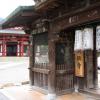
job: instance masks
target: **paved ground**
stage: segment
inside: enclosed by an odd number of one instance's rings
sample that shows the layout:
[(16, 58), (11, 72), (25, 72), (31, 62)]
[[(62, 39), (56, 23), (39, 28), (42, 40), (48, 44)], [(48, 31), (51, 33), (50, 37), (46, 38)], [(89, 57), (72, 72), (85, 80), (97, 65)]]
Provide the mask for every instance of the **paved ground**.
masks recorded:
[[(29, 58), (15, 58), (9, 57), (11, 58), (0, 58), (0, 86), (1, 84), (12, 83), (19, 83), (23, 81), (28, 81), (29, 79), (29, 72), (27, 68), (29, 67)], [(9, 87), (2, 89), (0, 89), (0, 100), (47, 100), (47, 96), (38, 92), (31, 90), (30, 90), (29, 86), (11, 86), (13, 87)], [(91, 96), (78, 93), (71, 93), (73, 94), (69, 94), (58, 97), (57, 98), (56, 100), (100, 100), (100, 98), (96, 98)], [(98, 82), (100, 83), (100, 70), (98, 71), (99, 75), (98, 73), (99, 78)]]
[[(34, 91), (29, 88), (29, 86), (16, 86), (18, 87), (13, 87), (2, 89), (1, 88), (0, 93), (3, 93), (7, 98), (10, 98), (8, 100), (47, 100), (47, 95), (42, 94), (38, 92)], [(100, 100), (100, 98), (96, 98), (88, 95), (86, 95), (79, 93), (71, 93), (73, 94), (62, 95), (64, 96), (56, 97), (58, 98), (54, 100)], [(7, 100), (6, 98), (2, 99), (0, 98), (0, 100)], [(1, 98), (1, 94), (0, 95)]]
[(29, 58), (28, 57), (24, 58), (14, 58), (10, 57), (12, 58), (7, 58), (3, 59), (5, 58), (0, 58), (0, 85), (5, 84), (9, 83), (7, 84), (14, 83), (15, 84), (16, 83), (17, 84), (21, 82), (29, 81), (29, 73), (28, 69), (29, 65)]
[(100, 68), (98, 71), (98, 83), (100, 89)]
[(9, 100), (9, 98), (2, 93), (0, 93), (0, 100)]

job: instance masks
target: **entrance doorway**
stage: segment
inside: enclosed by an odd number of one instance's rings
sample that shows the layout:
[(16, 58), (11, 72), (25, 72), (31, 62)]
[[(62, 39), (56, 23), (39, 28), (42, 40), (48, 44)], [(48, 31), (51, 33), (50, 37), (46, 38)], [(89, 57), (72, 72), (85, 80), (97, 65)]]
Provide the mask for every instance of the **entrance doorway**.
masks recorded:
[(17, 56), (17, 42), (8, 42), (7, 45), (7, 56)]
[(29, 73), (28, 69), (29, 61), (29, 57), (23, 57), (17, 56), (17, 53), (21, 53), (16, 51), (18, 51), (18, 43), (16, 42), (6, 42), (5, 46), (6, 56), (4, 57), (0, 57), (0, 67), (1, 65), (0, 74), (0, 82), (1, 86), (0, 87), (5, 88), (6, 85), (6, 87), (13, 86), (18, 85), (16, 86), (23, 84), (28, 84), (29, 82), (29, 76), (28, 78)]
[(57, 35), (59, 35), (59, 37), (58, 41), (55, 42), (55, 46), (56, 52), (55, 50), (56, 58), (56, 73), (57, 71), (56, 76), (56, 90), (58, 94), (60, 94), (72, 92), (74, 91), (74, 44), (73, 46), (74, 42), (74, 35), (73, 31), (69, 30), (65, 30), (64, 32), (60, 32), (62, 33)]

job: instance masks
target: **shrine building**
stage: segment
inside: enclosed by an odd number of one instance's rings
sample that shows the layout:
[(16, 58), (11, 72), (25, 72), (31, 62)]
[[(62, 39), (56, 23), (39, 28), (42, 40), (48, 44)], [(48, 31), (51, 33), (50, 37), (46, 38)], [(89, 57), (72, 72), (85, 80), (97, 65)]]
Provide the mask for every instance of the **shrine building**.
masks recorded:
[(19, 29), (13, 29), (15, 28), (11, 29), (8, 29), (0, 30), (0, 57), (14, 57), (12, 56), (17, 57), (26, 57), (24, 56), (28, 57), (29, 55), (29, 46), (30, 48), (29, 43), (29, 36), (27, 33), (26, 35), (24, 31)]
[[(49, 100), (55, 100), (56, 96), (61, 95), (68, 93), (76, 92), (76, 91), (89, 93), (100, 96), (100, 93), (96, 92), (96, 89), (100, 89), (97, 87), (99, 86), (98, 79), (97, 57), (98, 52), (100, 52), (100, 0), (34, 0), (35, 4), (36, 5), (30, 6), (23, 6), (19, 7), (8, 17), (7, 18), (2, 25), (3, 30), (4, 29), (14, 27), (23, 27), (23, 29), (26, 33), (30, 34), (30, 60), (29, 71), (30, 83), (33, 89), (34, 89), (40, 92), (47, 94)], [(12, 44), (14, 49), (16, 44), (17, 43), (11, 43), (7, 42), (8, 48), (9, 48)], [(15, 40), (19, 39), (21, 44), (24, 40), (23, 38), (22, 40), (18, 38)]]

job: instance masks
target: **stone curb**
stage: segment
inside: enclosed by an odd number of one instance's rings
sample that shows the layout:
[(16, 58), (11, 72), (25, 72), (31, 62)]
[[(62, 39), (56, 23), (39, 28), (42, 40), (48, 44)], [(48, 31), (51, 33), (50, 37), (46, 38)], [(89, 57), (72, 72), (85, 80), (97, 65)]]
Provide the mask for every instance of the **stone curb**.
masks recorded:
[(0, 89), (6, 88), (7, 87), (16, 86), (25, 85), (29, 84), (29, 81), (24, 81), (20, 83), (10, 83), (2, 84), (0, 85)]

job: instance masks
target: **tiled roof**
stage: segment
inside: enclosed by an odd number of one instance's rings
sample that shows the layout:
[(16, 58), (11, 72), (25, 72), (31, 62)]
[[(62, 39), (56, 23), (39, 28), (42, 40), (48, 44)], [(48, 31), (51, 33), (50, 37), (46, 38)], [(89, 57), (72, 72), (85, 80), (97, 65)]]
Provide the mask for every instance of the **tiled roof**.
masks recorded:
[(9, 28), (14, 27), (23, 26), (27, 24), (28, 23), (29, 24), (30, 23), (37, 18), (39, 18), (37, 16), (39, 15), (35, 12), (34, 7), (35, 6), (21, 6), (19, 7), (12, 12), (3, 22), (1, 25), (3, 29), (5, 28)]
[(26, 33), (22, 30), (14, 29), (2, 29), (4, 30), (0, 30), (0, 34), (5, 33), (11, 34), (9, 33), (14, 34), (24, 34)]

